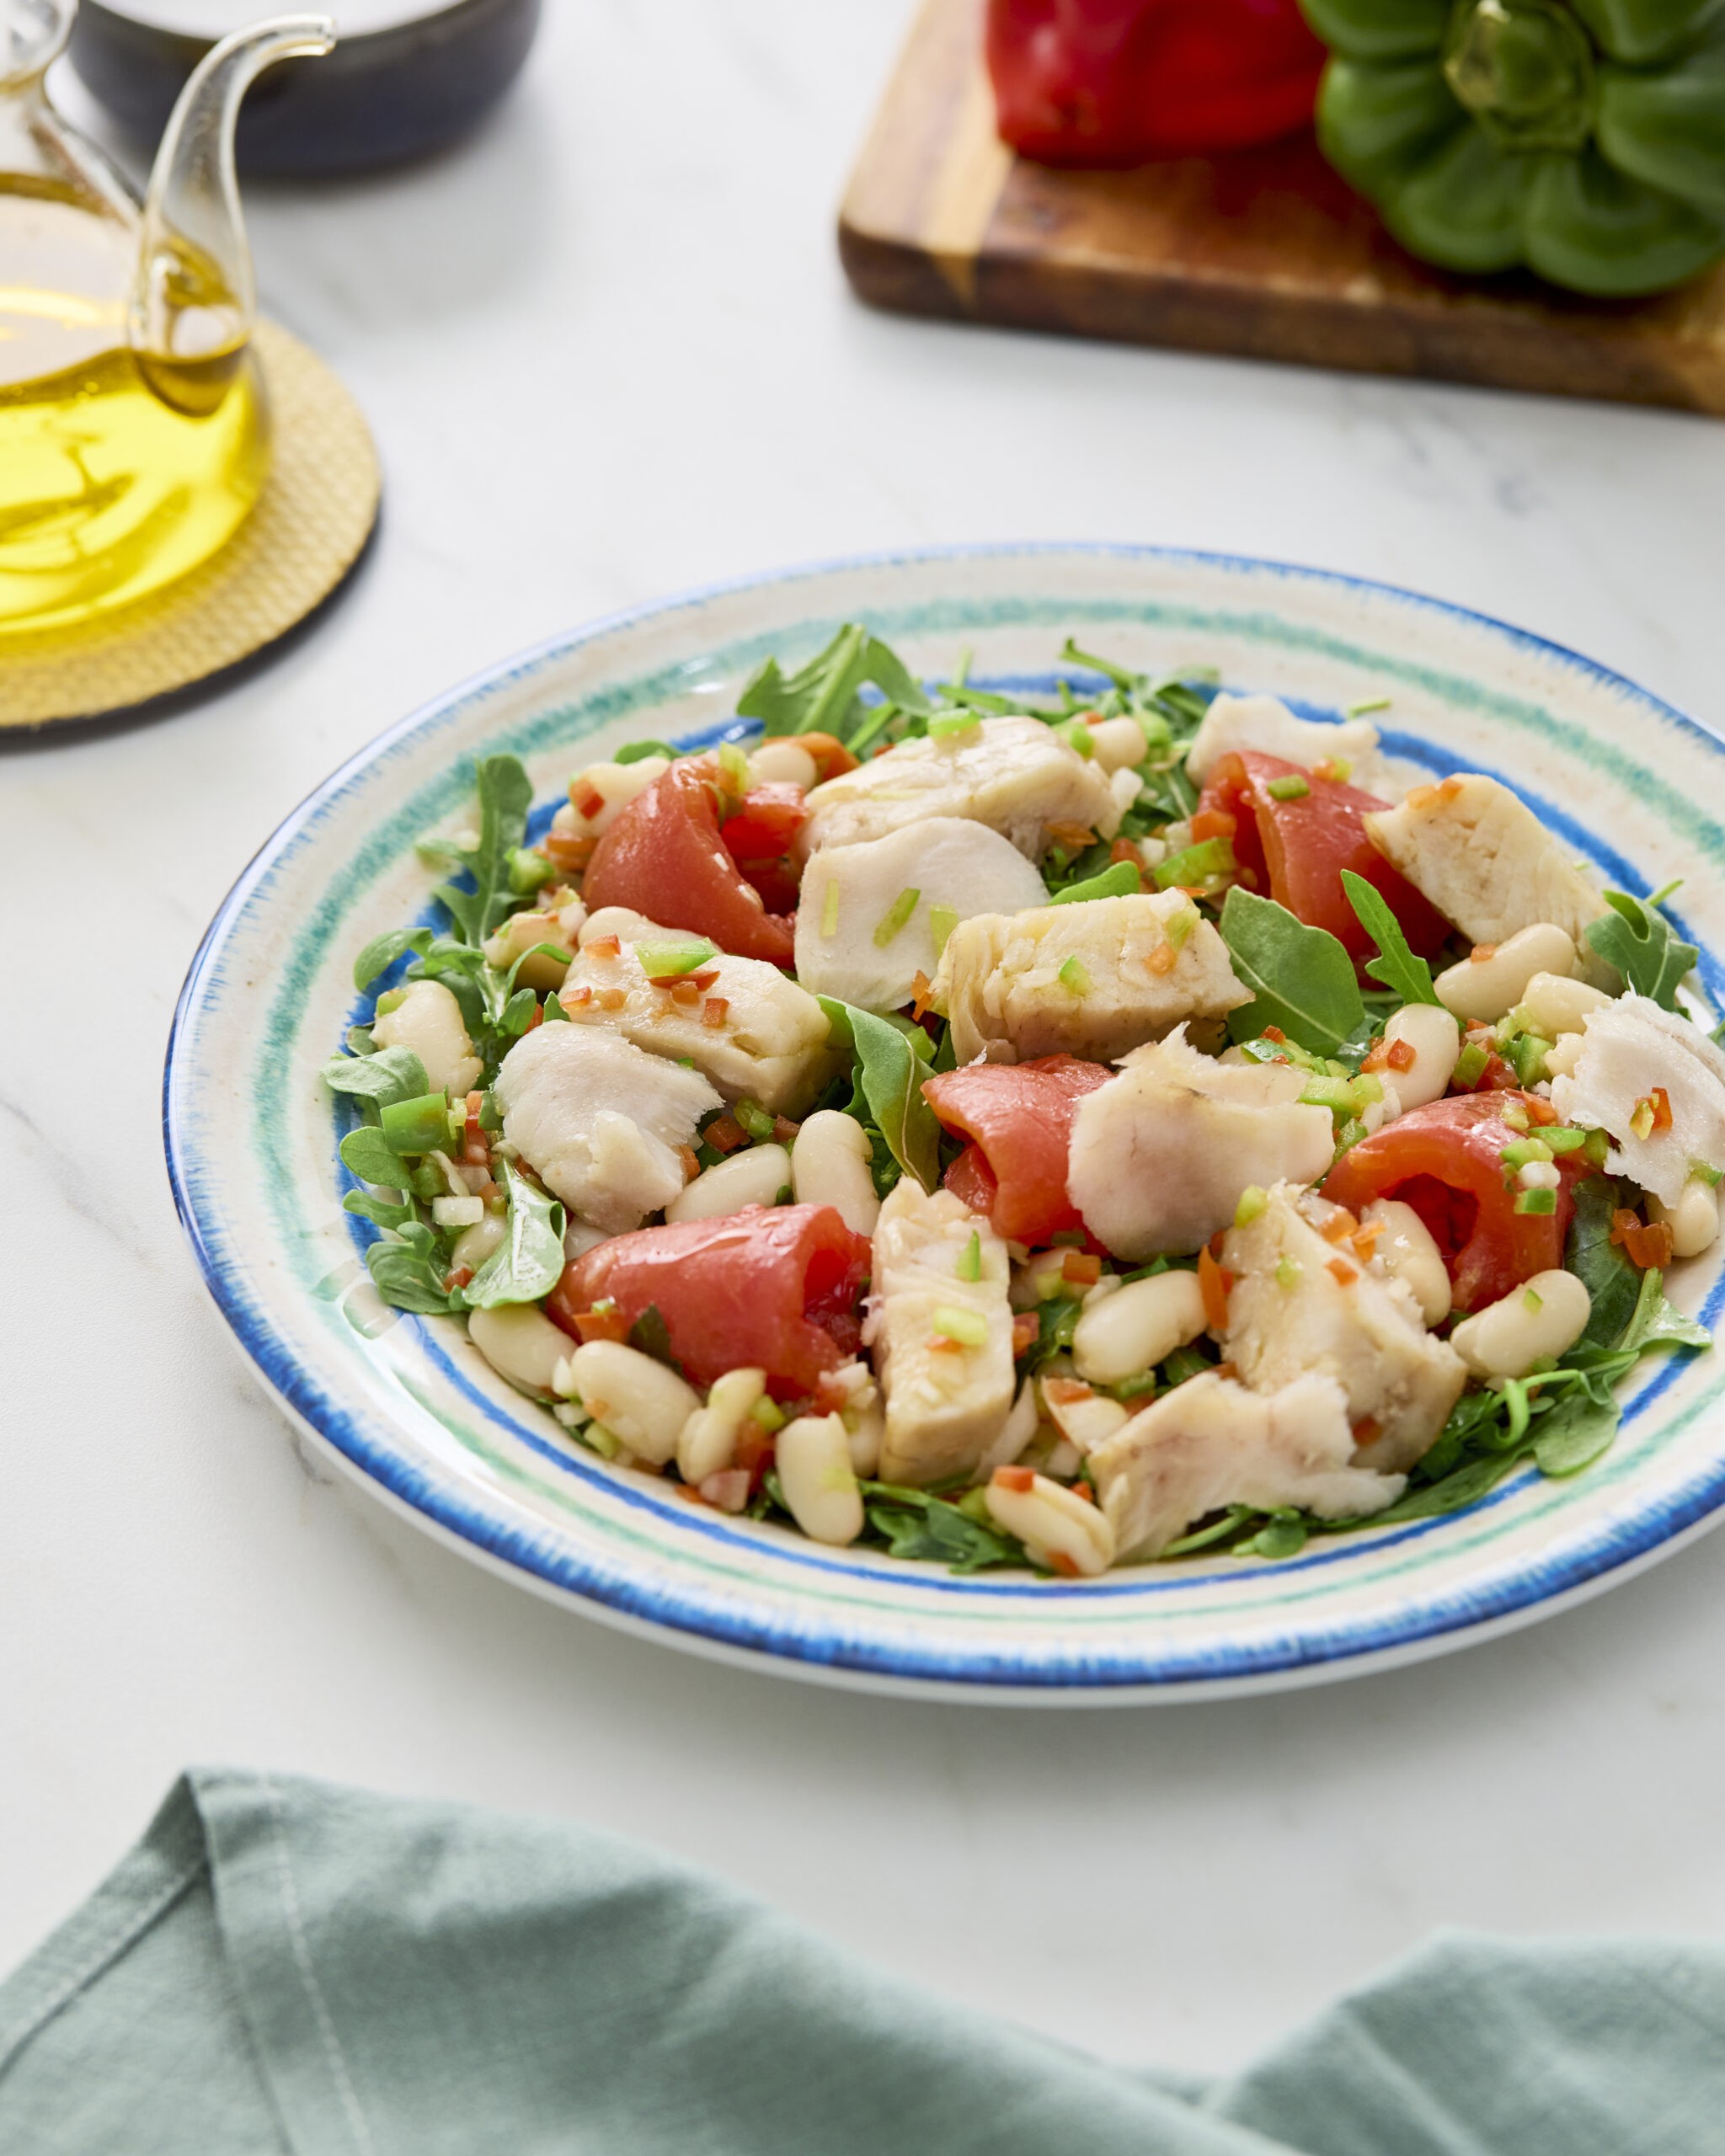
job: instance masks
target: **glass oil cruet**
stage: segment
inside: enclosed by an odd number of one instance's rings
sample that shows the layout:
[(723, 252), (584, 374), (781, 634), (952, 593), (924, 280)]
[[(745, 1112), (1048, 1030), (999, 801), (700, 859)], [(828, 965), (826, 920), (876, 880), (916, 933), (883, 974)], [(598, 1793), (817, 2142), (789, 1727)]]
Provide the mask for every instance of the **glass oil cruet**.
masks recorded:
[(68, 36), (77, 0), (0, 0), (0, 668), (7, 638), (27, 632), (68, 632), (167, 586), (207, 559), (232, 536), (259, 497), (268, 470), (270, 442), (264, 387), (251, 348), (256, 295), (234, 173), (233, 135), (239, 104), (256, 73), (280, 57), (328, 51), (335, 28), (328, 17), (307, 15), (268, 19), (220, 41), (187, 81), (160, 146), (142, 204), (106, 158), (60, 119), (47, 98), (43, 77)]

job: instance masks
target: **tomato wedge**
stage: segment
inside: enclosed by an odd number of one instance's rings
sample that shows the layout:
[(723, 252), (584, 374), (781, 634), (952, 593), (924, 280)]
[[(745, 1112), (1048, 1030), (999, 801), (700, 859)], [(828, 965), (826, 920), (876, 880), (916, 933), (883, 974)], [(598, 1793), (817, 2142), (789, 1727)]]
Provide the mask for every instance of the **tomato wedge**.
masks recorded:
[(1552, 1119), (1549, 1104), (1525, 1093), (1507, 1090), (1446, 1097), (1408, 1112), (1345, 1151), (1324, 1182), (1322, 1195), (1356, 1213), (1374, 1198), (1397, 1198), (1412, 1206), (1433, 1235), (1450, 1272), (1455, 1306), (1464, 1311), (1495, 1301), (1536, 1273), (1560, 1266), (1573, 1205), (1573, 1184), (1593, 1170), (1578, 1152), (1562, 1156), (1557, 1163), (1562, 1178), (1552, 1214), (1517, 1214), (1514, 1179), (1502, 1159), (1503, 1150), (1526, 1133), (1503, 1121), (1503, 1109), (1519, 1100), (1534, 1129)]
[(752, 1205), (733, 1215), (650, 1227), (612, 1238), (571, 1263), (545, 1305), (548, 1315), (577, 1337), (576, 1317), (609, 1300), (631, 1326), (655, 1305), (665, 1321), (672, 1352), (691, 1383), (705, 1387), (730, 1368), (764, 1368), (775, 1398), (791, 1399), (814, 1393), (821, 1377), (857, 1353), (862, 1336), (857, 1305), (870, 1270), (870, 1241), (850, 1230), (833, 1207), (794, 1204), (768, 1208)]
[[(1268, 894), (1306, 923), (1335, 935), (1359, 963), (1376, 948), (1355, 916), (1341, 883), (1341, 871), (1349, 868), (1377, 887), (1395, 915), (1412, 949), (1423, 958), (1436, 956), (1450, 933), (1450, 926), (1422, 894), (1373, 846), (1362, 820), (1365, 814), (1391, 806), (1376, 797), (1264, 753), (1251, 751), (1227, 755), (1213, 766), (1194, 823), (1206, 816), (1232, 818), (1235, 858)], [(1306, 792), (1280, 799), (1269, 788), (1283, 782), (1303, 782)]]
[(943, 1125), (974, 1140), (948, 1171), (945, 1185), (975, 1210), (986, 1212), (1000, 1235), (1028, 1244), (1045, 1244), (1053, 1235), (1081, 1230), (1084, 1223), (1067, 1197), (1066, 1179), (1071, 1125), (1079, 1102), (1114, 1075), (1108, 1067), (1057, 1054), (1014, 1065), (978, 1064), (925, 1081), (922, 1091)]
[(750, 789), (722, 825), (721, 837), (740, 873), (758, 894), (769, 914), (789, 914), (796, 906), (800, 877), (788, 857), (793, 842), (809, 815), (803, 791), (794, 784), (776, 781)]
[(583, 895), (590, 910), (613, 905), (629, 907), (665, 926), (703, 934), (728, 953), (788, 966), (793, 962), (793, 938), (792, 921), (767, 909), (760, 894), (744, 878), (723, 839), (718, 803), (717, 766), (712, 759), (676, 760), (628, 805), (599, 840), (584, 878)]

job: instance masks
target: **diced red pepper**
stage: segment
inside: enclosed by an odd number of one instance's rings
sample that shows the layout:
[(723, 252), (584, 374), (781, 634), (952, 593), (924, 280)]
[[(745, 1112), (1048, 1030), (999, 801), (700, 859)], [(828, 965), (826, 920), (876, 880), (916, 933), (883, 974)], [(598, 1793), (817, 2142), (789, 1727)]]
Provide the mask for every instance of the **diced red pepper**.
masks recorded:
[(598, 842), (583, 882), (583, 896), (590, 910), (613, 905), (627, 906), (664, 926), (705, 935), (727, 952), (788, 966), (793, 955), (793, 923), (782, 915), (768, 911), (759, 893), (744, 878), (725, 844), (720, 828), (716, 764), (708, 758), (686, 758), (675, 762), (625, 807)]
[[(1198, 813), (1226, 812), (1237, 820), (1233, 842), (1237, 863), (1258, 877), (1258, 886), (1306, 923), (1333, 933), (1359, 963), (1373, 954), (1375, 947), (1354, 914), (1340, 880), (1343, 869), (1350, 869), (1375, 886), (1390, 906), (1415, 953), (1434, 958), (1450, 935), (1449, 923), (1372, 844), (1363, 823), (1364, 814), (1390, 806), (1375, 797), (1272, 755), (1249, 751), (1222, 757), (1210, 771)], [(1279, 799), (1268, 791), (1273, 782), (1294, 776), (1305, 779), (1307, 789), (1295, 798)]]
[(1107, 1068), (1064, 1054), (1014, 1065), (979, 1064), (930, 1078), (922, 1091), (944, 1126), (974, 1140), (948, 1171), (945, 1185), (975, 1210), (986, 1213), (1000, 1235), (1028, 1244), (1046, 1244), (1056, 1235), (1081, 1230), (1084, 1223), (1067, 1196), (1066, 1177), (1072, 1122), (1081, 1100), (1114, 1075)]
[(1537, 1273), (1560, 1266), (1573, 1205), (1573, 1184), (1594, 1170), (1580, 1152), (1562, 1155), (1556, 1161), (1562, 1178), (1551, 1214), (1517, 1214), (1515, 1177), (1505, 1173), (1503, 1150), (1525, 1133), (1503, 1119), (1503, 1107), (1519, 1100), (1533, 1126), (1551, 1118), (1548, 1103), (1509, 1089), (1443, 1098), (1407, 1112), (1343, 1153), (1322, 1186), (1324, 1196), (1357, 1212), (1375, 1198), (1394, 1198), (1410, 1204), (1432, 1234), (1450, 1273), (1455, 1307), (1465, 1311), (1493, 1302)]
[(1295, 132), (1310, 122), (1325, 54), (1294, 0), (990, 0), (986, 46), (1001, 138), (1028, 157), (1054, 164), (1124, 168), (1153, 158), (1243, 147)]
[(571, 1263), (546, 1304), (547, 1314), (566, 1330), (578, 1330), (578, 1316), (601, 1301), (612, 1302), (627, 1329), (656, 1305), (667, 1328), (672, 1353), (692, 1383), (703, 1387), (732, 1368), (763, 1368), (775, 1398), (793, 1399), (812, 1394), (825, 1374), (857, 1354), (861, 1336), (857, 1305), (870, 1269), (870, 1241), (852, 1231), (832, 1206), (747, 1207), (735, 1214), (647, 1228), (612, 1238)]

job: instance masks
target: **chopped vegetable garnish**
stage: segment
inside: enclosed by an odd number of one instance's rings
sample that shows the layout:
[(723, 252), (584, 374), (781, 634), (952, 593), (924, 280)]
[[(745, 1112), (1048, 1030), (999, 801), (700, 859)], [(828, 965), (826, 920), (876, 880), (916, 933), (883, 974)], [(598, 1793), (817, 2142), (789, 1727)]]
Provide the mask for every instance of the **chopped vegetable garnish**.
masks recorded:
[(873, 932), (873, 941), (876, 947), (884, 949), (890, 944), (909, 922), (920, 900), (921, 891), (914, 887), (900, 890), (877, 925)]
[(967, 1243), (960, 1254), (955, 1268), (956, 1277), (968, 1282), (977, 1282), (981, 1277), (981, 1249), (980, 1230), (973, 1230)]
[(1093, 984), (1091, 975), (1081, 959), (1075, 954), (1065, 958), (1058, 969), (1058, 979), (1074, 995), (1083, 996), (1092, 993)]
[(1311, 791), (1309, 781), (1296, 775), (1289, 775), (1268, 781), (1266, 790), (1273, 799), (1286, 802), (1306, 798)]
[(937, 1335), (967, 1348), (980, 1348), (986, 1343), (989, 1333), (988, 1320), (980, 1311), (942, 1305), (936, 1307), (932, 1314), (932, 1322)]

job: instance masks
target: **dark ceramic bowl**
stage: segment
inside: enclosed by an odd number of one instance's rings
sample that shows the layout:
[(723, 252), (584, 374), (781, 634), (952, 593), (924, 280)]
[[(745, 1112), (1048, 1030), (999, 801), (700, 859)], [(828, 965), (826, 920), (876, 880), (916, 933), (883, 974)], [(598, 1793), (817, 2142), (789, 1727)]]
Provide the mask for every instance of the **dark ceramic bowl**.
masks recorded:
[[(537, 26), (541, 0), (455, 0), (397, 25), (345, 36), (326, 56), (286, 61), (262, 75), (246, 97), (238, 124), (238, 155), (243, 172), (300, 177), (346, 173), (400, 163), (441, 149), (471, 129), (506, 90), (524, 62)], [(70, 57), (86, 85), (126, 131), (147, 147), (158, 140), (184, 83), (210, 46), (210, 39), (168, 29), (127, 13), (123, 1), (83, 0), (71, 38)]]

